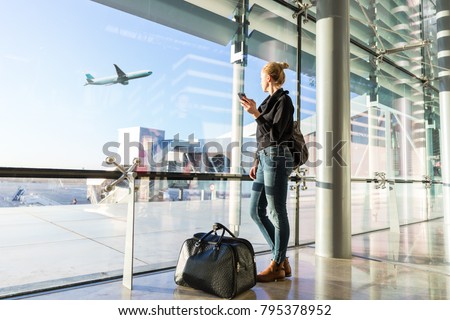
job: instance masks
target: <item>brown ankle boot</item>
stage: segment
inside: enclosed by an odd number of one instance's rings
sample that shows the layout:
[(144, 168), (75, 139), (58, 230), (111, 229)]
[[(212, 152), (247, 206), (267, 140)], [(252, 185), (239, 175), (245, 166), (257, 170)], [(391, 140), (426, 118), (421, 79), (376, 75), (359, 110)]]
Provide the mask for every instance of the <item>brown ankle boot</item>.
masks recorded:
[(291, 266), (290, 266), (288, 258), (286, 256), (286, 259), (285, 259), (283, 264), (285, 272), (285, 277), (291, 277), (292, 275), (292, 273)]
[(257, 282), (271, 282), (279, 280), (283, 280), (285, 277), (284, 263), (279, 264), (279, 265), (274, 261), (272, 260), (270, 264), (264, 271), (260, 272), (257, 276)]

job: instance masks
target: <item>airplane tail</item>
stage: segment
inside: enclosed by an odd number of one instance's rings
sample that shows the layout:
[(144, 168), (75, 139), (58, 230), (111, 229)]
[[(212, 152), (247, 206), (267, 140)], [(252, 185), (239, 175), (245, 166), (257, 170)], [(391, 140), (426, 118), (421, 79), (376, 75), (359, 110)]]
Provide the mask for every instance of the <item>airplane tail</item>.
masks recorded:
[(86, 82), (87, 81), (85, 85), (85, 86), (91, 83), (93, 83), (94, 76), (90, 75), (92, 74), (87, 73), (86, 75), (85, 73), (86, 78)]

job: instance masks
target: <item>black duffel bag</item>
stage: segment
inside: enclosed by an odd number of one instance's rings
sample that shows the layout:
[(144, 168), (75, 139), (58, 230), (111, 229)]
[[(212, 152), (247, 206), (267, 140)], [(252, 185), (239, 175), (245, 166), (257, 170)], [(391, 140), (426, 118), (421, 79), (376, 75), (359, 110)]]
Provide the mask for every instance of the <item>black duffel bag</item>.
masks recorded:
[[(235, 237), (232, 232), (220, 223), (215, 223), (212, 230), (207, 233), (197, 233), (191, 238), (184, 241), (179, 256), (175, 273), (175, 284), (201, 290), (206, 292), (223, 298), (232, 299), (237, 295), (253, 287), (256, 283), (256, 271), (255, 256), (253, 248), (250, 242), (246, 239)], [(218, 235), (217, 230), (222, 230), (222, 234)], [(229, 233), (230, 237), (225, 235), (225, 230)]]

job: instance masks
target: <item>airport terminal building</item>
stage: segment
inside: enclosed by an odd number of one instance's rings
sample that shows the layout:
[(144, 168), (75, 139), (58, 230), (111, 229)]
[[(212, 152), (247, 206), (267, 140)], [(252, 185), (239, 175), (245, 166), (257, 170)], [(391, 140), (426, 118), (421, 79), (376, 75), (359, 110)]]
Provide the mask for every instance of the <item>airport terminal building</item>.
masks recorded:
[(289, 64), (283, 89), (288, 89), (309, 150), (308, 162), (290, 175), (287, 205), (290, 223), (289, 256), (293, 271), (292, 277), (280, 283), (259, 284), (235, 299), (448, 300), (450, 288), (450, 1), (446, 0), (122, 0), (38, 1), (17, 0), (4, 6), (0, 16), (6, 27), (0, 31), (5, 44), (0, 62), (2, 94), (0, 98), (2, 149), (0, 170), (0, 299), (217, 299), (212, 295), (176, 285), (172, 279), (182, 243), (195, 233), (209, 231), (216, 221), (225, 225), (237, 235), (250, 241), (255, 249), (258, 269), (265, 267), (270, 249), (248, 213), (252, 183), (249, 174), (256, 148), (256, 122), (243, 111), (237, 93), (243, 92), (259, 104), (267, 97), (260, 87), (260, 69), (269, 61), (283, 61)]

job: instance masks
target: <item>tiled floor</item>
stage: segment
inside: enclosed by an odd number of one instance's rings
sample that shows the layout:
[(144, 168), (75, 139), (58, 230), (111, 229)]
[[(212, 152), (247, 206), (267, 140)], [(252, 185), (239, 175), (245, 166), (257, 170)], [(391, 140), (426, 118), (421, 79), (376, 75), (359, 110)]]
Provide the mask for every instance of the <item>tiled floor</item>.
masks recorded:
[[(283, 281), (271, 283), (259, 283), (252, 289), (240, 295), (235, 299), (255, 299), (259, 300), (272, 299), (329, 299), (362, 300), (446, 300), (450, 299), (449, 226), (445, 225), (443, 219), (438, 219), (427, 222), (409, 225), (401, 228), (399, 234), (392, 233), (387, 230), (354, 236), (352, 242), (353, 259), (330, 259), (316, 256), (313, 247), (305, 247), (288, 250), (294, 276)], [(156, 299), (160, 300), (191, 299), (219, 299), (197, 290), (177, 286), (173, 279), (174, 270), (134, 277), (134, 287), (132, 291), (124, 288), (120, 280), (74, 288), (25, 297), (20, 299), (90, 299), (94, 300), (99, 299)], [(257, 256), (257, 266), (259, 271), (268, 264), (270, 257), (266, 254)]]

